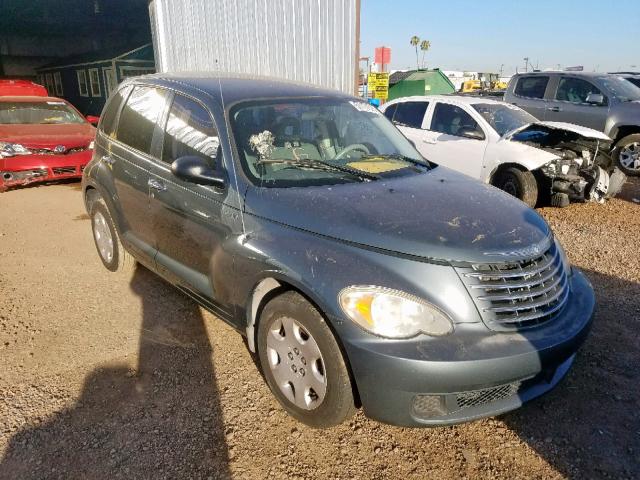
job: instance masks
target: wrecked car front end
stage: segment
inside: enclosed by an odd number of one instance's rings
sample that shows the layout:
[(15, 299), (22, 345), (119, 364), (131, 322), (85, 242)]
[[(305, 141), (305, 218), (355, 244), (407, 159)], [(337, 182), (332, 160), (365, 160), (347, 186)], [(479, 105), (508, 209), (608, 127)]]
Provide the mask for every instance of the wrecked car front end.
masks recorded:
[(572, 202), (586, 202), (591, 201), (601, 203), (619, 193), (626, 179), (625, 174), (618, 168), (609, 153), (612, 142), (610, 138), (600, 132), (575, 125), (552, 122), (540, 122), (527, 125), (510, 134), (507, 139), (516, 142), (520, 142), (552, 154), (556, 157), (539, 168), (539, 181), (548, 187), (552, 205), (557, 206), (565, 206)]

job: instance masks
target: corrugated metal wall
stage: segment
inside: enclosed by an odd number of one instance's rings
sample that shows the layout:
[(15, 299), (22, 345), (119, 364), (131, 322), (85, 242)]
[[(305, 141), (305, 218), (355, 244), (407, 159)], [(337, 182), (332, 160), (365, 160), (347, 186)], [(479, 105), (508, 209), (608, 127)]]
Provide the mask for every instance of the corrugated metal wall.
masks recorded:
[(149, 5), (157, 71), (218, 71), (267, 75), (313, 83), (351, 93), (355, 90), (357, 59), (358, 0), (152, 0)]

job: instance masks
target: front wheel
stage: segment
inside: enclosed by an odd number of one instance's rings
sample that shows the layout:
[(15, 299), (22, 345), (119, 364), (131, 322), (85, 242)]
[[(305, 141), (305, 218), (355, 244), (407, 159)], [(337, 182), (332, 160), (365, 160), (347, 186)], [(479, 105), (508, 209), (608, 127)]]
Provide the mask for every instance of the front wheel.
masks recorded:
[(355, 413), (354, 397), (348, 371), (341, 351), (330, 329), (318, 311), (302, 296), (297, 292), (289, 291), (271, 300), (263, 309), (259, 322), (257, 343), (260, 362), (265, 378), (272, 392), (288, 413), (301, 422), (315, 428), (325, 428), (337, 425), (349, 418)]
[(612, 154), (621, 170), (627, 175), (632, 176), (640, 176), (640, 134), (632, 134), (624, 137), (617, 142)]
[(533, 173), (527, 170), (521, 170), (515, 167), (510, 167), (499, 173), (493, 183), (493, 185), (499, 188), (526, 203), (529, 207), (534, 208), (537, 202), (538, 196), (538, 187), (536, 179)]

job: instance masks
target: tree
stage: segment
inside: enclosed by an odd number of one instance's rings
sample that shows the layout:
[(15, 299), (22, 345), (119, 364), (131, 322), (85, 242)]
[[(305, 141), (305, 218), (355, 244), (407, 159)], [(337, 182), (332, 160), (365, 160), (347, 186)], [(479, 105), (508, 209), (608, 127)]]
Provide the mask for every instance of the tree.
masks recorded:
[(416, 57), (416, 64), (417, 70), (419, 69), (418, 58), (418, 44), (420, 43), (420, 39), (419, 37), (414, 35), (415, 36), (412, 36), (409, 43), (415, 47)]
[(422, 54), (422, 67), (425, 68), (426, 68), (424, 61), (424, 58), (426, 53), (430, 48), (431, 45), (429, 41), (427, 40), (425, 40), (421, 42), (420, 47), (423, 53)]

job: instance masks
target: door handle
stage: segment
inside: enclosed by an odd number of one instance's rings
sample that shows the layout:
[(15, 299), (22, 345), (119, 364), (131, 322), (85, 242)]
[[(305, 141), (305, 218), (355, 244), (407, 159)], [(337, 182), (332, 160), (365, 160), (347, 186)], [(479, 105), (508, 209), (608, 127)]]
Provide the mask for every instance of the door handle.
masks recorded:
[(547, 111), (558, 112), (562, 111), (560, 107), (555, 106), (553, 107), (547, 107), (546, 109)]
[(112, 165), (115, 163), (115, 159), (112, 157), (108, 155), (104, 155), (101, 160), (108, 165)]
[(422, 142), (428, 144), (435, 144), (438, 142), (434, 139), (423, 139)]
[(165, 185), (157, 180), (153, 179), (149, 179), (148, 181), (148, 185), (149, 187), (158, 191), (164, 191), (167, 189)]

